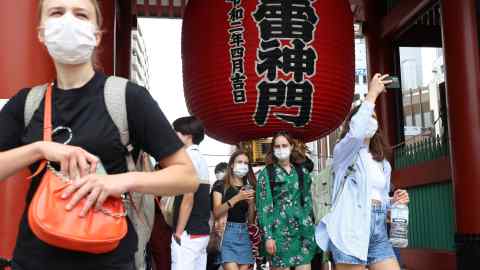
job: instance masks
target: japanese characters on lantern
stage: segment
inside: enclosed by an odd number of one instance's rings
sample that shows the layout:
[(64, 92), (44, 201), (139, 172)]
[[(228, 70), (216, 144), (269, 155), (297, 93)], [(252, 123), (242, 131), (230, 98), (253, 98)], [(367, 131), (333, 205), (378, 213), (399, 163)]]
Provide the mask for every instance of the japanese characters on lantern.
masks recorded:
[[(256, 107), (253, 117), (256, 125), (264, 127), (267, 123), (273, 108), (298, 108), (298, 114), (274, 113), (275, 117), (296, 127), (304, 127), (310, 122), (313, 108), (313, 96), (316, 89), (309, 79), (315, 75), (315, 68), (318, 57), (315, 48), (311, 46), (319, 19), (312, 5), (315, 0), (259, 0), (256, 9), (252, 15), (258, 27), (260, 36), (260, 45), (257, 51), (256, 74), (263, 79), (257, 84), (258, 95)], [(279, 70), (284, 74), (284, 78), (280, 78)], [(291, 79), (283, 79), (290, 75)]]
[(350, 109), (354, 90), (354, 50), (353, 17), (349, 0), (190, 0), (184, 14), (182, 26), (182, 52), (185, 98), (190, 113), (198, 117), (204, 124), (207, 134), (214, 139), (230, 144), (268, 137), (278, 130), (288, 131), (293, 136), (306, 142), (313, 141), (330, 133), (340, 125)]
[(243, 104), (247, 102), (245, 86), (247, 78), (245, 74), (245, 45), (243, 20), (245, 11), (243, 7), (241, 7), (241, 0), (228, 0), (225, 2), (231, 2), (232, 7), (229, 11), (228, 15), (229, 21), (229, 39), (230, 51), (231, 73), (230, 81), (232, 86), (233, 102), (236, 104)]

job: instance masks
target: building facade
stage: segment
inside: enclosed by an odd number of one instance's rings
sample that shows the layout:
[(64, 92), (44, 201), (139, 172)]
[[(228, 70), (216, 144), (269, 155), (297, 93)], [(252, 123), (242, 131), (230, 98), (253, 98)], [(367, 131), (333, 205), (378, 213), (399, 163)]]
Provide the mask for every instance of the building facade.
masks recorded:
[(139, 25), (134, 29), (132, 30), (131, 49), (131, 58), (130, 79), (134, 82), (150, 90), (150, 67), (148, 55), (147, 50), (140, 25)]

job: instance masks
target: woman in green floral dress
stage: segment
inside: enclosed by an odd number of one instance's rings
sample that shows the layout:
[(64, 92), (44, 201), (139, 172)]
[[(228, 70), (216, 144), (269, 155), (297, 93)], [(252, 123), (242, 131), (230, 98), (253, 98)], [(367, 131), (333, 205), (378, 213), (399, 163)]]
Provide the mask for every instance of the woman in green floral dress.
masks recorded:
[(298, 145), (288, 133), (282, 132), (274, 135), (267, 159), (267, 167), (262, 170), (258, 176), (256, 200), (257, 204), (257, 211), (261, 228), (264, 232), (264, 238), (265, 250), (271, 258), (273, 269), (278, 270), (286, 270), (293, 266), (298, 270), (311, 270), (310, 264), (317, 250), (314, 235), (315, 230), (313, 219), (312, 199), (310, 193), (311, 179), (307, 170), (299, 165), (304, 161), (305, 157), (299, 149)]

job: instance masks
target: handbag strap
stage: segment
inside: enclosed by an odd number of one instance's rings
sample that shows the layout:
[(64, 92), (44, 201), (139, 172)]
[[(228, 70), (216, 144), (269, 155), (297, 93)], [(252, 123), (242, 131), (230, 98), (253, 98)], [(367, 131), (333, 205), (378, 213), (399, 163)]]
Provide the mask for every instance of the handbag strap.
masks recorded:
[(45, 97), (44, 118), (44, 125), (43, 140), (46, 141), (51, 142), (52, 140), (52, 84), (49, 84), (48, 88), (47, 89)]
[(294, 167), (297, 173), (299, 182), (300, 194), (301, 197), (300, 200), (302, 208), (304, 207), (305, 203), (305, 194), (304, 183), (305, 177), (304, 173), (303, 168), (302, 166), (298, 164), (294, 164)]
[[(52, 87), (53, 83), (49, 83), (45, 94), (44, 105), (44, 112), (43, 135), (43, 140), (49, 142), (53, 141), (52, 140)], [(41, 173), (46, 167), (48, 162), (47, 160), (42, 160), (40, 164), (35, 173), (31, 176), (26, 179), (30, 179), (29, 180), (35, 177)]]

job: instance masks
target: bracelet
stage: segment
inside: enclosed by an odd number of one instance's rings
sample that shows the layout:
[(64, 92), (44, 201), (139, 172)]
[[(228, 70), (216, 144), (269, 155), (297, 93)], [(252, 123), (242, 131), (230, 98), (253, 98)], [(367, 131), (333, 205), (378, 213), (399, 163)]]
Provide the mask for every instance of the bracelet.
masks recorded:
[(233, 207), (231, 203), (229, 202), (231, 201), (226, 201), (227, 204), (229, 208), (232, 208)]

